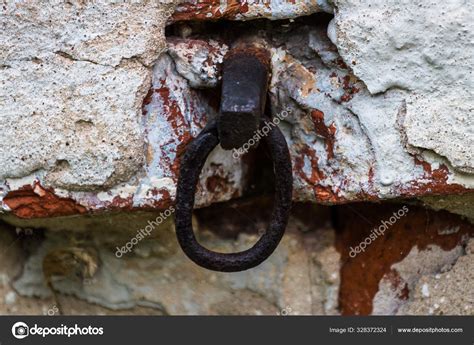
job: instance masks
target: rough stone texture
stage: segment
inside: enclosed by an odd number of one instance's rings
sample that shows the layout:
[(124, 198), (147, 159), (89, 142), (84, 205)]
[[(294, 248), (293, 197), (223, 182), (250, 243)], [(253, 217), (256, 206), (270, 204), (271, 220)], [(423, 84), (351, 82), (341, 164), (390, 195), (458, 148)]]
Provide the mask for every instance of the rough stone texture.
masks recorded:
[[(47, 11), (32, 3), (10, 4), (4, 7), (0, 18), (3, 34), (1, 38), (0, 103), (1, 109), (0, 134), (0, 198), (3, 212), (10, 211), (19, 217), (30, 218), (79, 214), (87, 211), (138, 208), (167, 208), (174, 198), (179, 157), (185, 146), (202, 128), (210, 111), (206, 105), (201, 106), (185, 80), (176, 75), (173, 64), (166, 55), (152, 68), (153, 63), (165, 49), (163, 29), (166, 21), (173, 11), (173, 6), (151, 1), (128, 4), (63, 4)], [(217, 150), (207, 162), (198, 204), (206, 204), (239, 195), (245, 183), (242, 175), (246, 171), (240, 162), (223, 155)], [(160, 99), (147, 108), (154, 92), (160, 94)], [(184, 88), (177, 92), (176, 83)]]
[(72, 190), (89, 190), (109, 188), (122, 181), (127, 181), (140, 169), (143, 162), (143, 138), (136, 116), (141, 110), (141, 102), (137, 96), (146, 94), (150, 80), (149, 72), (141, 64), (132, 61), (122, 64), (120, 68), (73, 60), (54, 53), (48, 56), (39, 55), (37, 63), (22, 60), (14, 61), (7, 60), (9, 67), (2, 71), (2, 86), (0, 96), (3, 100), (1, 128), (2, 138), (0, 153), (2, 160), (0, 175), (1, 179), (20, 178), (34, 173), (43, 177), (45, 185)]
[(466, 254), (458, 258), (451, 268), (441, 273), (423, 275), (416, 283), (414, 290), (414, 294), (410, 299), (398, 312), (399, 316), (405, 314), (414, 315), (474, 315), (474, 240), (471, 240), (466, 247)]
[(474, 5), (470, 2), (451, 0), (441, 2), (383, 1), (366, 1), (350, 0), (337, 0), (335, 20), (338, 50), (345, 61), (351, 63), (354, 74), (363, 81), (372, 94), (383, 93), (390, 89), (403, 89), (408, 91), (405, 97), (406, 113), (403, 125), (408, 145), (421, 151), (432, 151), (441, 157), (445, 157), (454, 168), (464, 172), (473, 172), (474, 166), (473, 145), (474, 147), (474, 124), (472, 117), (474, 106), (472, 54), (474, 47)]
[[(263, 39), (272, 55), (272, 77), (270, 85), (270, 112), (284, 118), (279, 125), (288, 142), (293, 162), (295, 200), (332, 204), (418, 197), (424, 205), (474, 219), (472, 195), (474, 183), (472, 95), (473, 5), (459, 0), (433, 2), (335, 0), (333, 6), (324, 1), (244, 1), (182, 1), (175, 10), (172, 3), (149, 1), (129, 3), (61, 3), (51, 8), (30, 2), (6, 3), (0, 10), (0, 197), (2, 218), (17, 229), (1, 225), (0, 313), (55, 314), (60, 303), (64, 313), (163, 314), (473, 314), (472, 239), (465, 249), (473, 224), (449, 213), (424, 210), (409, 203), (410, 215), (393, 226), (393, 232), (374, 243), (365, 253), (351, 260), (348, 251), (398, 206), (360, 204), (337, 207), (332, 224), (322, 208), (306, 205), (301, 212), (315, 219), (293, 217), (281, 246), (270, 259), (257, 269), (232, 275), (204, 271), (187, 260), (177, 246), (171, 220), (121, 259), (114, 257), (115, 247), (125, 244), (153, 215), (141, 211), (171, 208), (174, 201), (180, 158), (187, 144), (218, 111), (222, 58), (237, 38)], [(264, 170), (262, 151), (255, 151), (238, 161), (218, 147), (207, 160), (198, 187), (196, 207), (236, 198), (256, 189), (251, 175)], [(230, 251), (245, 248), (255, 242), (265, 220), (244, 226), (212, 208), (211, 216), (198, 218), (197, 235), (207, 247)], [(97, 251), (99, 260), (71, 268), (60, 256)], [(231, 226), (210, 227), (210, 218), (219, 218), (236, 225), (230, 235), (217, 230)], [(237, 214), (241, 219), (263, 209), (258, 203)], [(61, 273), (43, 266), (59, 257)], [(293, 18), (283, 22), (242, 22), (260, 18), (274, 19)], [(94, 278), (70, 279), (71, 273), (92, 274)], [(170, 28), (165, 50), (164, 23), (176, 23)], [(335, 13), (335, 18), (321, 13), (303, 19), (298, 17), (318, 12)], [(206, 20), (231, 19), (224, 25)], [(265, 189), (267, 179), (261, 178), (257, 187)], [(44, 272), (57, 272), (54, 280)]]
[[(408, 290), (413, 295), (418, 296), (419, 283), (423, 276), (429, 274), (435, 274), (452, 265), (463, 253), (463, 248), (461, 244), (451, 250), (445, 251), (441, 247), (430, 245), (424, 250), (420, 251), (417, 247), (413, 247), (409, 254), (401, 261), (391, 266), (392, 271), (384, 276), (380, 281), (377, 294), (374, 297), (372, 314), (377, 315), (392, 315), (397, 313), (402, 306), (409, 302), (404, 301)], [(467, 290), (472, 290), (468, 284)], [(454, 280), (450, 280), (451, 285)], [(425, 311), (422, 315), (427, 315)]]
[[(21, 240), (29, 251), (23, 254), (24, 260), (10, 263), (20, 274), (10, 275), (5, 279), (8, 293), (17, 299), (11, 303), (17, 306), (16, 312), (22, 312), (25, 300), (38, 301), (38, 308), (29, 312), (38, 313), (41, 305), (53, 306), (58, 303), (53, 299), (44, 274), (43, 260), (46, 255), (56, 255), (61, 250), (72, 248), (94, 248), (99, 252), (98, 271), (91, 279), (77, 280), (66, 275), (56, 277), (53, 283), (64, 313), (84, 312), (78, 301), (85, 301), (86, 310), (94, 310), (93, 304), (104, 307), (98, 312), (111, 311), (134, 314), (147, 311), (136, 308), (149, 308), (148, 313), (181, 314), (249, 314), (290, 315), (337, 313), (339, 273), (339, 255), (334, 247), (334, 231), (327, 227), (316, 228), (316, 223), (295, 217), (291, 220), (287, 235), (278, 249), (270, 259), (254, 270), (233, 274), (211, 272), (194, 265), (180, 250), (175, 239), (173, 222), (169, 221), (153, 231), (152, 235), (135, 246), (132, 252), (118, 258), (114, 254), (116, 246), (121, 246), (130, 239), (135, 227), (146, 225), (146, 221), (154, 218), (149, 214), (131, 217), (119, 214), (108, 218), (94, 218), (86, 225), (90, 229), (96, 227), (93, 233), (82, 230), (83, 218), (78, 218), (79, 226), (72, 226), (72, 222), (53, 225), (43, 236), (34, 235), (38, 229), (21, 228), (30, 234)], [(233, 251), (246, 248), (256, 241), (258, 234), (252, 233), (255, 224), (240, 228), (241, 234), (236, 238), (226, 238), (209, 231), (205, 225), (208, 221), (204, 218), (197, 227), (198, 236), (205, 246), (223, 251)], [(111, 220), (115, 224), (122, 224), (123, 228), (108, 225)]]
[[(168, 53), (164, 53), (163, 27), (173, 11), (173, 6), (155, 2), (140, 2), (135, 4), (61, 5), (47, 11), (32, 3), (10, 4), (2, 10), (1, 96), (0, 195), (2, 210), (26, 218), (34, 218), (121, 209), (167, 208), (174, 202), (179, 160), (186, 145), (217, 112), (221, 61), (230, 44), (237, 38), (255, 34), (252, 24), (228, 37), (229, 30), (207, 30), (188, 22), (168, 38)], [(270, 90), (272, 112), (276, 115), (286, 109), (290, 112), (280, 124), (290, 145), (295, 177), (294, 200), (325, 203), (458, 194), (471, 191), (474, 181), (472, 174), (472, 104), (470, 65), (460, 68), (470, 57), (470, 4), (461, 5), (455, 0), (442, 5), (431, 3), (419, 7), (407, 2), (392, 6), (389, 0), (367, 4), (349, 0), (335, 2), (334, 21), (323, 15), (256, 27), (259, 36), (265, 40), (271, 52), (273, 73)], [(206, 3), (188, 2), (179, 4), (173, 20), (231, 19), (238, 20), (261, 18), (280, 19), (333, 10), (323, 2), (293, 3), (289, 1), (241, 4), (210, 1)], [(197, 207), (243, 195), (247, 188), (248, 161), (233, 160), (230, 153), (217, 149), (209, 160), (201, 178)], [(443, 18), (433, 23), (436, 12)], [(460, 210), (463, 214), (474, 217), (468, 210)]]
[(45, 10), (42, 4), (7, 2), (2, 9), (0, 23), (3, 33), (0, 39), (1, 91), (0, 97), (2, 110), (0, 156), (2, 160), (0, 171), (0, 179), (25, 177), (33, 173), (43, 173), (46, 184), (66, 189), (79, 189), (83, 190), (110, 187), (131, 177), (140, 169), (143, 159), (142, 149), (143, 140), (137, 117), (141, 110), (142, 100), (148, 89), (150, 81), (150, 71), (141, 64), (150, 65), (164, 48), (163, 26), (171, 7), (155, 2), (143, 2), (132, 4), (98, 4), (94, 6), (78, 3), (60, 3)]
[(444, 209), (450, 212), (464, 216), (472, 222), (474, 222), (473, 218), (474, 212), (474, 194), (470, 193), (471, 194), (459, 195), (452, 195), (440, 197), (436, 196), (429, 196), (421, 198), (421, 200), (426, 206), (437, 210)]
[(188, 82), (191, 87), (199, 88), (204, 87), (209, 88), (218, 86), (220, 78), (218, 66), (223, 62), (223, 59), (229, 48), (215, 41), (207, 41), (181, 39), (169, 40), (169, 53), (176, 65), (176, 70), (180, 75), (189, 77)]
[[(22, 248), (22, 243), (26, 242), (28, 238), (35, 236), (32, 229), (27, 229), (17, 228), (13, 230), (3, 224), (0, 224), (0, 256), (2, 264), (0, 267), (0, 315), (46, 315), (51, 316), (60, 314), (56, 302), (52, 297), (43, 299), (25, 297), (19, 294), (13, 287), (12, 283), (20, 274), (26, 258), (29, 253)], [(132, 314), (136, 315), (147, 314), (161, 314), (159, 310), (148, 308), (134, 308), (130, 310), (122, 311), (115, 311), (85, 302), (70, 296), (61, 296), (61, 303), (64, 308), (69, 314), (80, 315), (109, 315)]]
[(16, 189), (37, 179), (46, 185), (67, 190), (95, 190), (112, 187), (120, 182), (128, 180), (140, 170), (143, 163), (143, 133), (138, 120), (144, 96), (148, 90), (151, 79), (151, 71), (143, 65), (150, 65), (164, 48), (163, 26), (171, 8), (162, 3), (152, 2), (107, 5), (103, 3), (95, 5), (62, 3), (44, 10), (41, 4), (8, 2), (3, 7), (0, 19), (2, 28), (0, 64), (2, 68), (0, 73), (1, 85), (0, 98), (1, 112), (0, 179), (5, 180), (2, 192)]
[[(444, 211), (435, 212), (408, 205), (408, 212), (354, 259), (347, 254), (377, 226), (390, 219), (402, 205), (357, 205), (340, 206), (330, 212), (328, 208), (296, 203), (284, 240), (270, 259), (256, 269), (234, 274), (217, 273), (201, 269), (184, 256), (175, 239), (173, 222), (169, 220), (136, 245), (131, 252), (117, 258), (114, 253), (157, 215), (148, 212), (118, 213), (106, 216), (89, 216), (35, 220), (7, 219), (13, 226), (2, 225), (1, 250), (5, 259), (0, 271), (3, 287), (0, 291), (0, 311), (7, 313), (57, 314), (59, 304), (63, 313), (135, 314), (282, 315), (395, 314), (426, 314), (431, 313), (472, 314), (473, 281), (471, 276), (474, 247), (472, 239), (474, 227), (460, 218)], [(247, 248), (256, 241), (269, 216), (268, 201), (251, 199), (245, 203), (239, 202), (213, 206), (199, 210), (196, 215), (195, 226), (197, 236), (205, 246), (221, 251), (234, 251)], [(84, 252), (94, 250), (99, 253), (98, 270), (92, 277), (76, 276), (81, 266), (59, 265), (52, 280), (56, 298), (49, 287), (45, 256), (50, 259), (78, 249)], [(431, 299), (421, 296), (422, 282), (429, 285)], [(432, 308), (435, 303), (445, 306)]]

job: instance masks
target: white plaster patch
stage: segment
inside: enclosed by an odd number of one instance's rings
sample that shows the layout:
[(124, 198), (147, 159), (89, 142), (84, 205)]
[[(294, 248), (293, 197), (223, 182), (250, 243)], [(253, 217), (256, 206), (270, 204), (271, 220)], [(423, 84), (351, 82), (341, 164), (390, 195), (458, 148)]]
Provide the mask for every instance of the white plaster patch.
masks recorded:
[(424, 283), (422, 286), (421, 290), (422, 296), (426, 298), (426, 297), (430, 297), (429, 287), (428, 284)]
[(470, 1), (457, 0), (417, 2), (405, 0), (370, 0), (362, 3), (357, 0), (335, 0), (336, 14), (335, 18), (338, 50), (344, 60), (364, 83), (372, 94), (379, 94), (391, 89), (403, 89), (407, 91), (406, 99), (407, 111), (402, 128), (406, 134), (408, 149), (432, 150), (442, 157), (446, 157), (454, 169), (467, 173), (474, 173), (474, 154), (472, 148), (474, 144), (474, 85), (472, 55), (474, 48), (474, 3)]
[(5, 181), (10, 190), (18, 190), (23, 187), (28, 186), (33, 186), (36, 181), (38, 181), (38, 177), (36, 173), (18, 178), (7, 178), (6, 181)]
[(194, 40), (189, 40), (173, 39), (168, 44), (168, 51), (170, 55), (174, 60), (177, 72), (182, 76), (188, 80), (190, 86), (197, 88), (208, 88), (216, 86), (220, 78), (218, 66), (222, 63), (224, 56), (228, 50), (227, 45), (218, 43), (213, 40), (206, 41)]

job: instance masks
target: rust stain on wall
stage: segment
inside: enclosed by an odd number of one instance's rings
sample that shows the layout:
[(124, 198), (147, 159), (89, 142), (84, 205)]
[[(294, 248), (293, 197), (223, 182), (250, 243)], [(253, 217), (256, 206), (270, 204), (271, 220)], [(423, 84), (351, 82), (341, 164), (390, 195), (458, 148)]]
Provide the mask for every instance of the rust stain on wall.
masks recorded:
[[(338, 208), (337, 240), (336, 246), (341, 255), (342, 264), (341, 269), (341, 282), (339, 299), (341, 314), (346, 315), (369, 315), (372, 311), (373, 299), (378, 290), (380, 280), (385, 276), (389, 278), (394, 287), (402, 283), (398, 274), (392, 269), (392, 265), (403, 260), (415, 246), (420, 250), (425, 250), (430, 245), (436, 245), (447, 251), (451, 250), (462, 243), (465, 236), (474, 236), (474, 226), (460, 217), (444, 211), (437, 212), (413, 206), (407, 206), (409, 211), (386, 230), (384, 234), (376, 238), (365, 250), (354, 257), (350, 256), (351, 250), (369, 236), (373, 229), (381, 225), (383, 221), (388, 221), (392, 215), (404, 206), (400, 204), (376, 204), (362, 203), (342, 206)], [(407, 299), (410, 293), (407, 286), (401, 286), (400, 299)], [(454, 226), (459, 227), (457, 232), (446, 235), (439, 235), (443, 230)]]
[(62, 198), (55, 195), (53, 190), (44, 188), (38, 183), (36, 183), (32, 186), (28, 185), (18, 190), (12, 191), (7, 194), (3, 200), (4, 203), (11, 209), (13, 214), (20, 218), (41, 218), (57, 216), (64, 216), (82, 214), (87, 212), (86, 208), (78, 204), (74, 200), (67, 198)]
[[(294, 163), (294, 169), (298, 175), (310, 185), (317, 185), (318, 183), (324, 176), (320, 171), (318, 165), (318, 158), (316, 155), (316, 151), (308, 146), (304, 146), (298, 151), (298, 155), (294, 157), (295, 162)], [(307, 176), (304, 171), (305, 157), (306, 157), (310, 160), (311, 168), (311, 176)]]
[(324, 121), (324, 113), (317, 109), (311, 110), (311, 116), (313, 120), (315, 131), (318, 135), (324, 138), (326, 146), (327, 156), (328, 160), (334, 158), (334, 147), (336, 128), (333, 122), (328, 128)]
[(425, 173), (423, 179), (411, 182), (408, 187), (406, 186), (400, 188), (400, 195), (405, 197), (406, 196), (438, 195), (472, 193), (474, 190), (465, 187), (459, 184), (451, 183), (448, 182), (449, 175), (449, 171), (448, 167), (442, 164), (439, 168), (433, 170), (430, 164), (415, 157), (415, 163), (422, 166)]
[(150, 88), (145, 97), (142, 104), (142, 115), (147, 115), (147, 113), (146, 106), (150, 104), (152, 100), (153, 96), (153, 88)]
[[(159, 88), (154, 88), (154, 94), (161, 99), (166, 117), (166, 121), (170, 124), (172, 128), (178, 143), (176, 151), (176, 158), (173, 162), (169, 161), (162, 162), (162, 165), (169, 165), (175, 179), (178, 174), (180, 158), (184, 152), (187, 145), (192, 139), (192, 136), (189, 130), (189, 126), (176, 100), (172, 99), (171, 92), (167, 85), (165, 80), (160, 80), (161, 84)], [(166, 157), (169, 156), (164, 151), (162, 157)], [(170, 142), (176, 140), (170, 138)]]
[(343, 78), (342, 85), (344, 91), (344, 95), (341, 98), (341, 102), (347, 102), (351, 100), (353, 98), (354, 94), (359, 93), (360, 89), (354, 85), (358, 82), (358, 80), (355, 76), (351, 75), (347, 75)]
[(205, 0), (201, 1), (188, 1), (178, 4), (172, 17), (173, 21), (205, 20), (228, 19), (234, 19), (239, 14), (247, 13), (249, 9), (248, 3), (236, 0), (228, 0), (224, 6), (221, 6), (221, 1), (217, 0)]
[(163, 102), (164, 112), (167, 120), (173, 128), (175, 134), (181, 142), (186, 134), (184, 130), (188, 127), (184, 117), (178, 104), (171, 96), (171, 92), (167, 85), (165, 80), (161, 80), (161, 86), (153, 91), (158, 94), (161, 98)]

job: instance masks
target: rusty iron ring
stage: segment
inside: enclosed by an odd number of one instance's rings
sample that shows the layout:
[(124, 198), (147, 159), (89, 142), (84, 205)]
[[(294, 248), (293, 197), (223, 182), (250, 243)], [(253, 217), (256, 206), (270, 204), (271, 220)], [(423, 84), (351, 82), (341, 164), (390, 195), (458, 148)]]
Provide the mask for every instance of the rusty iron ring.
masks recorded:
[[(199, 244), (195, 237), (192, 225), (192, 214), (194, 205), (196, 188), (202, 168), (209, 154), (219, 143), (216, 121), (211, 121), (204, 129), (189, 145), (181, 161), (180, 171), (177, 188), (176, 205), (176, 232), (179, 244), (187, 256), (198, 265), (210, 270), (226, 272), (234, 272), (246, 270), (257, 266), (269, 257), (277, 247), (284, 234), (290, 212), (292, 196), (292, 169), (290, 156), (286, 140), (278, 127), (273, 124), (267, 124), (272, 128), (268, 134), (263, 140), (269, 149), (273, 163), (273, 169), (275, 176), (275, 186), (274, 203), (270, 223), (266, 231), (253, 247), (244, 251), (233, 253), (220, 253), (209, 250)], [(266, 122), (262, 121), (262, 125)]]

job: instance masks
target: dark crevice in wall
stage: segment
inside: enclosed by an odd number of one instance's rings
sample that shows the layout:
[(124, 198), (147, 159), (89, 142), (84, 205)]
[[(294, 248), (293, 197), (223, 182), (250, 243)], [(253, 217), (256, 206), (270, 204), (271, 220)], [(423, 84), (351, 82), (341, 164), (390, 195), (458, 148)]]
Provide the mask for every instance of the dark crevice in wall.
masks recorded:
[[(326, 13), (317, 13), (312, 15), (292, 19), (276, 20), (261, 19), (243, 22), (226, 20), (208, 21), (188, 21), (178, 22), (168, 25), (165, 32), (168, 39), (178, 38), (212, 40), (231, 46), (238, 40), (244, 37), (257, 37), (263, 40), (273, 47), (285, 46), (284, 37), (296, 34), (305, 26), (316, 26), (326, 28), (333, 16)], [(274, 180), (272, 164), (269, 153), (264, 143), (261, 143), (241, 158), (246, 162), (249, 168), (249, 180), (244, 191), (244, 197), (254, 196), (263, 194), (270, 195), (274, 190), (273, 186)], [(220, 84), (213, 88), (194, 89), (197, 95), (215, 111), (219, 112), (220, 96)], [(275, 111), (268, 96), (265, 113), (269, 116)]]
[(248, 21), (234, 21), (228, 20), (206, 21), (190, 21), (176, 22), (167, 26), (165, 32), (166, 37), (193, 38), (201, 38), (206, 37), (210, 39), (214, 39), (230, 45), (237, 39), (243, 36), (250, 35), (257, 35), (265, 38), (270, 39), (274, 36), (283, 34), (298, 30), (299, 27), (307, 25), (311, 26), (322, 25), (326, 26), (334, 16), (327, 13), (316, 13), (311, 15), (290, 19), (275, 20), (259, 19)]

